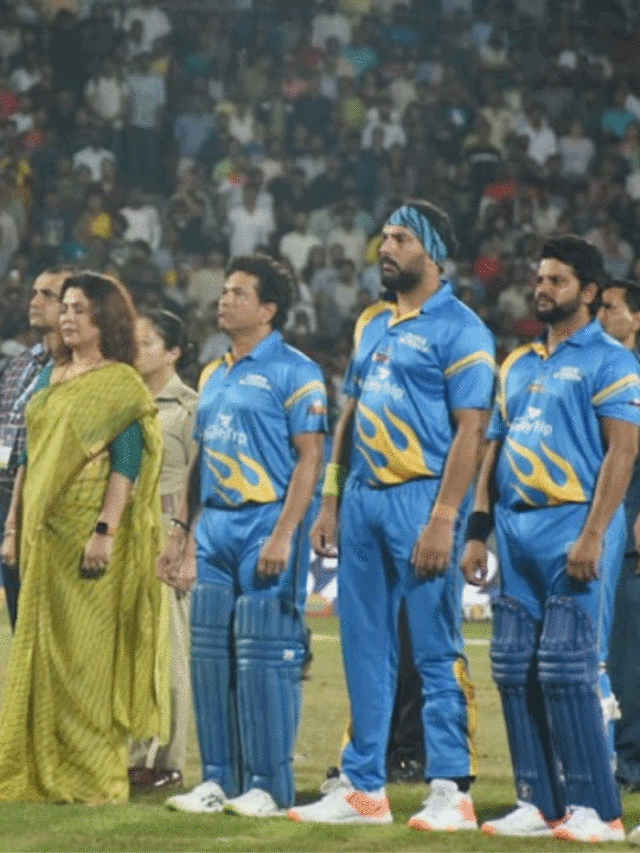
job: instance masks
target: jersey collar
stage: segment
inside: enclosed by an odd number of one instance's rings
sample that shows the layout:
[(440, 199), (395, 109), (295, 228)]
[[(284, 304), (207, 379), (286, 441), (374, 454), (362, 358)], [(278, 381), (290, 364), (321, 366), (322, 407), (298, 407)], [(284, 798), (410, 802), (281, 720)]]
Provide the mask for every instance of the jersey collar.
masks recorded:
[[(577, 347), (588, 347), (594, 339), (601, 337), (603, 332), (602, 327), (598, 320), (594, 319), (560, 344), (555, 351), (556, 352), (561, 349), (566, 345)], [(532, 344), (532, 349), (545, 360), (549, 355), (547, 348), (547, 337), (545, 333)]]
[[(251, 360), (255, 361), (262, 360), (268, 360), (275, 352), (283, 340), (282, 335), (279, 331), (274, 330), (266, 336), (248, 353), (238, 361)], [(225, 361), (229, 367), (240, 362), (234, 362), (230, 350), (224, 356)]]
[(399, 317), (397, 314), (397, 306), (394, 302), (393, 314), (389, 325), (398, 324), (406, 320), (415, 318), (422, 314), (427, 315), (439, 311), (443, 304), (451, 298), (453, 294), (451, 282), (444, 280), (441, 285), (419, 308), (409, 312)]

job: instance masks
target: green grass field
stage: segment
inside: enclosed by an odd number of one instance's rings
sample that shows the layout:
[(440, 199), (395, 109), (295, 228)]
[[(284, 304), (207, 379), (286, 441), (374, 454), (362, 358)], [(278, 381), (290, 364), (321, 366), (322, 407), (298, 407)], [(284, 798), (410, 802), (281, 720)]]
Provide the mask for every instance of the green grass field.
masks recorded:
[[(519, 840), (488, 838), (479, 833), (427, 834), (407, 829), (407, 818), (419, 809), (425, 786), (390, 786), (389, 791), (395, 823), (384, 827), (324, 827), (296, 824), (280, 818), (262, 821), (219, 815), (196, 817), (168, 811), (163, 807), (164, 794), (135, 795), (129, 806), (93, 807), (61, 805), (0, 805), (0, 851), (395, 851), (531, 851), (578, 850), (579, 846), (545, 839)], [(337, 621), (333, 618), (311, 618), (314, 659), (309, 680), (305, 684), (303, 718), (296, 759), (299, 800), (305, 802), (314, 798), (328, 766), (338, 763), (339, 744), (348, 712), (337, 635)], [(514, 803), (514, 795), (503, 725), (496, 691), (490, 680), (488, 657), (489, 624), (474, 624), (466, 626), (467, 650), (479, 705), (479, 731), (480, 775), (473, 791), (479, 821), (497, 814)], [(0, 607), (0, 683), (3, 677), (10, 640), (6, 612)], [(640, 794), (624, 796), (625, 825), (630, 828), (640, 822)], [(190, 786), (200, 781), (197, 746), (192, 736), (186, 782)], [(637, 849), (624, 844), (605, 845), (614, 850)]]

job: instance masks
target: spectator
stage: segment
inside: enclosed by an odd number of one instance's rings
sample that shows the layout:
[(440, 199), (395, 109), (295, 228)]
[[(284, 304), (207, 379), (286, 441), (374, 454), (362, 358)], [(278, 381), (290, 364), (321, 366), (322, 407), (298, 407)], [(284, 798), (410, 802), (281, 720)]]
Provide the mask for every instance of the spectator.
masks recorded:
[(601, 117), (601, 130), (603, 135), (617, 141), (622, 140), (629, 125), (636, 123), (638, 120), (636, 116), (625, 107), (627, 92), (624, 87), (619, 87), (614, 90), (613, 105), (603, 110)]
[(194, 306), (196, 311), (202, 316), (206, 313), (207, 308), (212, 301), (218, 301), (222, 292), (222, 287), (224, 280), (226, 261), (226, 253), (222, 247), (216, 247), (207, 252), (204, 261), (201, 265), (196, 264), (190, 275), (187, 293), (190, 301)]
[(151, 52), (155, 41), (170, 34), (172, 30), (171, 22), (163, 10), (151, 0), (140, 0), (139, 5), (129, 8), (123, 17), (123, 28), (128, 31), (135, 21), (139, 21), (142, 29), (141, 36), (141, 52)]
[(318, 48), (324, 51), (328, 37), (335, 37), (342, 46), (350, 45), (351, 39), (351, 25), (348, 18), (342, 12), (338, 11), (338, 0), (324, 0), (324, 10), (319, 12), (312, 18), (311, 27), (311, 43)]
[(561, 136), (559, 140), (559, 149), (562, 159), (562, 174), (571, 180), (576, 181), (584, 179), (588, 174), (596, 153), (596, 148), (593, 140), (585, 136), (583, 122), (579, 119), (574, 119), (571, 123), (567, 134)]
[(347, 202), (336, 205), (335, 212), (338, 223), (329, 233), (327, 239), (328, 245), (340, 244), (344, 251), (344, 258), (352, 262), (355, 272), (359, 273), (363, 268), (367, 243), (367, 236), (363, 228), (357, 225), (355, 217), (356, 211), (353, 205)]
[(406, 145), (406, 134), (400, 124), (397, 116), (393, 112), (393, 101), (388, 97), (382, 97), (379, 102), (378, 106), (371, 111), (370, 119), (362, 134), (362, 148), (368, 148), (372, 147), (372, 136), (376, 128), (381, 128), (383, 136), (382, 141), (383, 146), (387, 151), (395, 144)]
[(141, 53), (138, 57), (133, 69), (129, 74), (129, 84), (131, 92), (131, 103), (126, 133), (128, 157), (127, 165), (130, 172), (145, 189), (155, 191), (161, 187), (160, 163), (161, 124), (167, 97), (165, 83), (162, 77), (151, 70), (151, 54)]
[(122, 69), (118, 68), (111, 57), (103, 57), (99, 74), (89, 80), (84, 90), (85, 102), (96, 125), (102, 129), (103, 140), (106, 147), (117, 154), (118, 161), (122, 162), (124, 157), (124, 127), (131, 101), (132, 91)]
[(160, 217), (155, 206), (146, 202), (142, 188), (138, 187), (130, 190), (128, 204), (120, 209), (119, 213), (126, 219), (127, 227), (123, 237), (127, 242), (144, 241), (150, 248), (153, 253), (159, 249), (162, 235)]
[(104, 159), (112, 159), (115, 163), (116, 159), (113, 151), (103, 147), (101, 140), (100, 133), (97, 128), (90, 128), (87, 135), (87, 145), (78, 151), (73, 156), (73, 167), (76, 169), (81, 166), (87, 166), (91, 174), (91, 178), (94, 182), (98, 182), (101, 177), (101, 164)]
[(177, 141), (179, 161), (177, 169), (178, 175), (181, 175), (194, 164), (197, 157), (204, 144), (216, 129), (216, 120), (211, 110), (211, 106), (202, 95), (194, 95), (191, 99), (188, 111), (179, 114), (174, 123), (174, 137)]
[(257, 201), (258, 193), (255, 187), (246, 186), (243, 191), (242, 205), (231, 208), (228, 212), (226, 227), (229, 237), (230, 258), (250, 254), (259, 246), (268, 246), (272, 235), (275, 230), (275, 224), (271, 212), (267, 209), (257, 207)]
[(298, 277), (307, 263), (309, 254), (312, 249), (322, 247), (322, 242), (315, 236), (309, 233), (307, 229), (308, 219), (307, 214), (303, 211), (299, 211), (294, 214), (294, 230), (288, 232), (279, 240), (279, 253), (287, 259)]
[(527, 139), (527, 154), (538, 166), (543, 166), (549, 157), (557, 152), (557, 139), (554, 131), (547, 122), (541, 105), (533, 102), (527, 111), (527, 116), (525, 121), (521, 123), (516, 131)]

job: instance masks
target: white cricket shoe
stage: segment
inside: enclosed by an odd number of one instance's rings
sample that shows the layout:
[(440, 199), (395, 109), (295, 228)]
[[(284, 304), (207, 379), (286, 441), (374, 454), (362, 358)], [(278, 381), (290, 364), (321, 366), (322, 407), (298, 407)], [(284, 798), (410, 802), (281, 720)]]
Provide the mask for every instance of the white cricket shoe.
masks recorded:
[(225, 814), (253, 817), (271, 817), (286, 816), (286, 810), (280, 810), (272, 796), (267, 792), (259, 788), (253, 788), (234, 798), (229, 799), (224, 803), (223, 810)]
[(518, 800), (517, 807), (504, 817), (484, 822), (481, 827), (481, 832), (488, 835), (497, 835), (527, 837), (553, 836), (553, 826), (560, 821), (549, 822), (534, 804)]
[(431, 792), (423, 802), (424, 808), (409, 819), (408, 826), (418, 830), (452, 832), (460, 830), (477, 830), (477, 821), (472, 800), (468, 794), (460, 792), (456, 783), (448, 779), (433, 779), (430, 784)]
[(626, 836), (620, 818), (609, 821), (603, 821), (595, 809), (582, 806), (569, 806), (567, 812), (567, 818), (553, 830), (553, 835), (559, 839), (594, 843), (624, 841)]
[(627, 837), (627, 841), (636, 846), (640, 846), (640, 825), (629, 832)]
[(336, 783), (329, 792), (315, 803), (305, 806), (297, 806), (288, 811), (289, 820), (305, 822), (337, 824), (389, 824), (393, 821), (388, 800), (383, 789), (373, 795), (356, 789), (342, 773), (338, 780), (330, 780)]
[(226, 795), (220, 785), (214, 781), (205, 781), (197, 786), (190, 792), (183, 794), (178, 794), (168, 798), (165, 803), (168, 808), (180, 811), (194, 813), (208, 813), (221, 812), (227, 799)]

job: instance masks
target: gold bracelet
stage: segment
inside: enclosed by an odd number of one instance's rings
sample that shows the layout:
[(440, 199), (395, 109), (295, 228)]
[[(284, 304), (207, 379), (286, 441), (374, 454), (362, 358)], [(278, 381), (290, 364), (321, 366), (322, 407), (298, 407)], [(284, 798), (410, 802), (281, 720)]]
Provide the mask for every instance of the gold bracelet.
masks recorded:
[(458, 509), (439, 503), (435, 503), (432, 508), (430, 516), (432, 518), (439, 518), (451, 522), (455, 520), (458, 514)]
[(5, 537), (9, 535), (15, 535), (17, 532), (17, 528), (6, 528), (2, 531)]
[(327, 463), (325, 477), (322, 489), (322, 496), (340, 497), (343, 487), (347, 474), (347, 467), (341, 464), (333, 462)]

